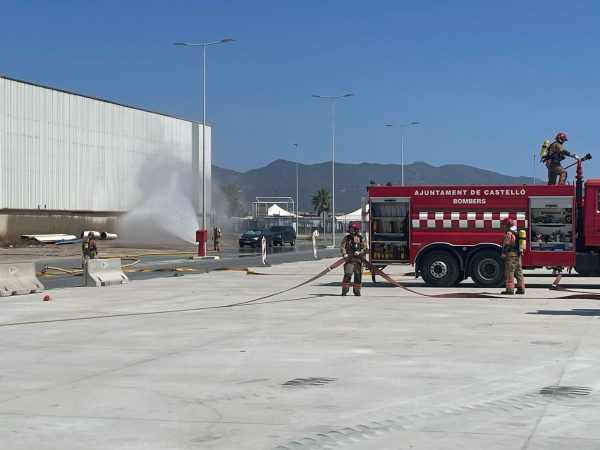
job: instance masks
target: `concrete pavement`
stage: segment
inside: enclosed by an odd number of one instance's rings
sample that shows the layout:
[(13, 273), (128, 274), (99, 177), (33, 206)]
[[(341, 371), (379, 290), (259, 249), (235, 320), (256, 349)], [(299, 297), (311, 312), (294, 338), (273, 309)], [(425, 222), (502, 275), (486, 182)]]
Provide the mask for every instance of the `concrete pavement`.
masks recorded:
[[(52, 289), (53, 301), (43, 303), (41, 294), (3, 298), (0, 304), (0, 419), (0, 449), (334, 449), (600, 449), (600, 364), (600, 309), (595, 299), (557, 299), (563, 294), (546, 288), (554, 278), (525, 274), (533, 284), (525, 296), (485, 299), (419, 297), (383, 282), (373, 285), (366, 279), (362, 297), (340, 297), (340, 268), (311, 284), (260, 301), (231, 306), (292, 287), (324, 269), (332, 260), (294, 262), (256, 270), (261, 276), (229, 271), (139, 281), (117, 287)], [(411, 268), (394, 265), (388, 272), (397, 279), (410, 281), (420, 293), (482, 292), (468, 285), (445, 289), (428, 289), (401, 275)], [(567, 278), (564, 282), (589, 286), (598, 279)]]

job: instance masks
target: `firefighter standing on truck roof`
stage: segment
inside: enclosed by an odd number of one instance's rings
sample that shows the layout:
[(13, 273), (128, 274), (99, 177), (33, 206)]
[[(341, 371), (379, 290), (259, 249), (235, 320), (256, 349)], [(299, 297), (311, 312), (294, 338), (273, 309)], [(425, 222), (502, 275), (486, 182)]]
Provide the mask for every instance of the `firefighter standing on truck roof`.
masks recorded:
[(515, 294), (515, 277), (517, 281), (516, 294), (525, 294), (525, 283), (522, 270), (521, 255), (516, 228), (513, 221), (510, 217), (506, 217), (501, 222), (504, 233), (501, 258), (505, 260), (505, 291), (500, 292), (505, 295), (511, 295)]
[(353, 292), (355, 296), (361, 296), (362, 266), (362, 261), (358, 258), (364, 255), (369, 250), (363, 238), (359, 233), (360, 224), (356, 222), (351, 222), (348, 226), (348, 230), (349, 234), (345, 236), (340, 245), (340, 250), (342, 255), (345, 260), (344, 265), (344, 275), (342, 283), (342, 296), (345, 296), (349, 291), (352, 274), (354, 274), (354, 279)]
[(548, 185), (553, 185), (557, 184), (557, 177), (559, 177), (558, 185), (562, 185), (566, 184), (567, 176), (567, 172), (561, 165), (561, 161), (567, 156), (577, 159), (580, 158), (574, 153), (570, 152), (563, 147), (563, 143), (568, 140), (565, 133), (560, 132), (556, 136), (555, 141), (548, 147), (547, 152), (544, 158), (544, 161), (548, 170)]

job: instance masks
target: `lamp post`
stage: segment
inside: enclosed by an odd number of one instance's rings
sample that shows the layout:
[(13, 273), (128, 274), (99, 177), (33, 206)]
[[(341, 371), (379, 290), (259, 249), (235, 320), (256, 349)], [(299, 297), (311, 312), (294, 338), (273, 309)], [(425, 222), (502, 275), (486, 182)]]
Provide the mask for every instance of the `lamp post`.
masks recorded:
[(298, 147), (299, 143), (294, 143), (293, 145), (295, 146), (296, 150), (296, 233), (298, 236), (299, 232), (298, 223), (299, 205), (298, 180), (298, 164), (299, 158)]
[(206, 48), (207, 46), (234, 42), (234, 39), (229, 38), (225, 38), (217, 41), (202, 43), (197, 43), (177, 42), (172, 44), (177, 46), (198, 47), (202, 47), (202, 189), (203, 193), (202, 204), (202, 228), (207, 230), (206, 211), (206, 149), (205, 145), (206, 125), (206, 61)]
[(331, 102), (331, 109), (332, 131), (332, 246), (335, 247), (336, 246), (335, 239), (335, 225), (336, 227), (335, 218), (335, 100), (342, 98), (354, 96), (352, 93), (347, 93), (342, 95), (337, 96), (333, 96), (311, 95), (311, 97), (323, 99), (329, 99)]
[(416, 125), (420, 123), (415, 121), (416, 122), (412, 122), (398, 125), (388, 124), (387, 123), (386, 127), (400, 127), (401, 133), (401, 185), (404, 186), (404, 156), (403, 158), (404, 153), (403, 146), (403, 132), (404, 128), (409, 126)]

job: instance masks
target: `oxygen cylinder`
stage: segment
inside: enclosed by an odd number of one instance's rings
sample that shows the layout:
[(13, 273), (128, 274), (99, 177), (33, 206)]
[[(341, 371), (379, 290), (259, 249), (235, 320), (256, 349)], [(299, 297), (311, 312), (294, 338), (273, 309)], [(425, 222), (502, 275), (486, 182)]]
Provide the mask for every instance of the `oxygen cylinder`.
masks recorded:
[(548, 149), (550, 145), (551, 144), (549, 140), (545, 140), (540, 150), (540, 162), (545, 162), (545, 158), (547, 154)]
[(519, 250), (522, 254), (525, 251), (526, 247), (526, 231), (522, 229), (518, 231), (518, 244)]

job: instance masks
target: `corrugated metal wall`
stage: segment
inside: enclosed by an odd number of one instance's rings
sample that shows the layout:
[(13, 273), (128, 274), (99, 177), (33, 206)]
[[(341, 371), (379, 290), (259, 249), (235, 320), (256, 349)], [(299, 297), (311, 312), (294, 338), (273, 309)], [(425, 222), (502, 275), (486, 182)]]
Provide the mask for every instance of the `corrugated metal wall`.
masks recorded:
[[(16, 209), (21, 210), (42, 209), (66, 211), (125, 212), (139, 201), (141, 194), (137, 181), (140, 170), (147, 159), (159, 154), (178, 158), (191, 165), (194, 146), (198, 155), (201, 181), (202, 156), (200, 152), (202, 127), (193, 122), (48, 88), (0, 77), (0, 209)], [(207, 185), (210, 193), (210, 153), (207, 153)], [(207, 127), (207, 149), (210, 149), (210, 128)], [(198, 134), (200, 138), (193, 139), (193, 131)]]

